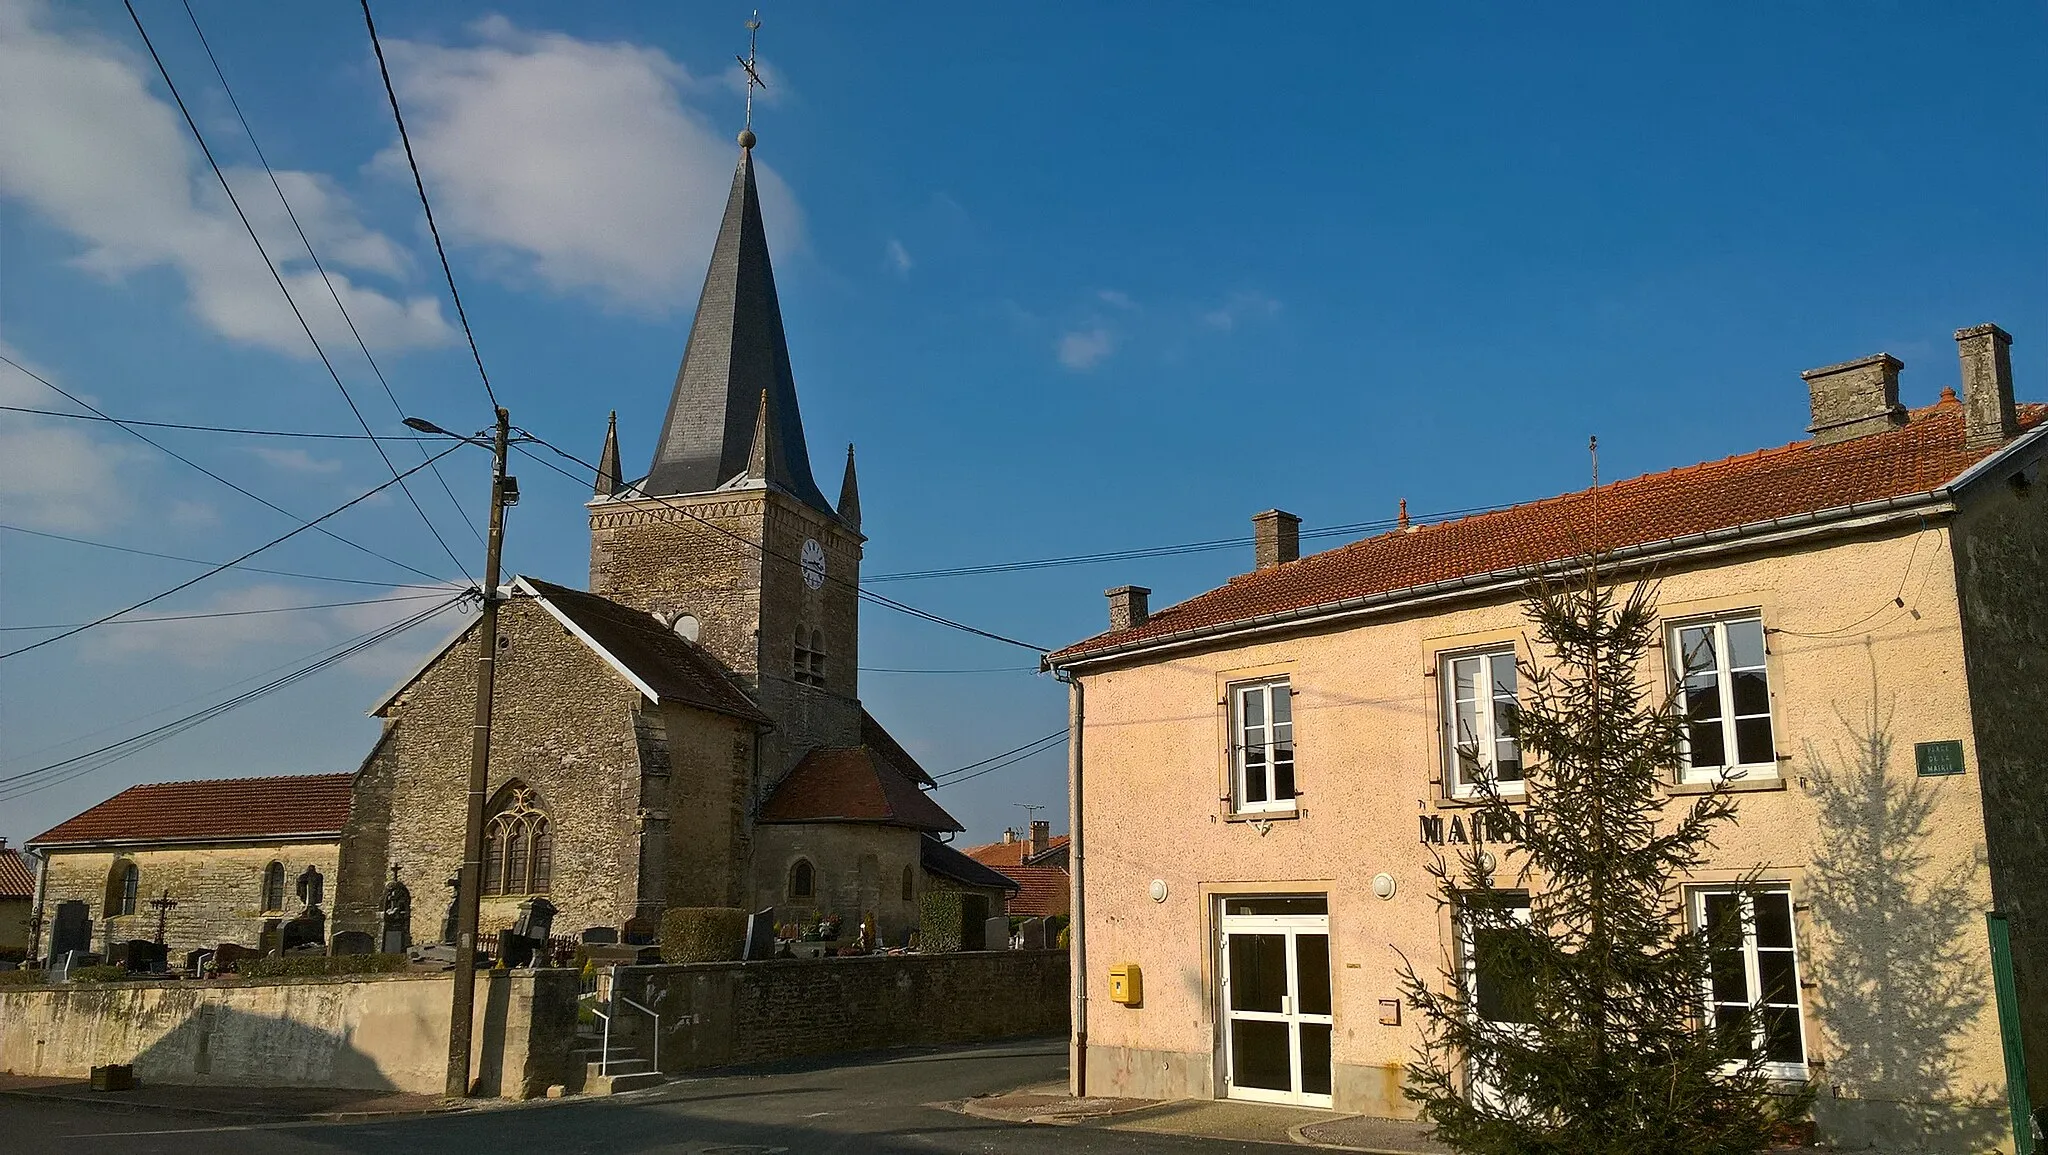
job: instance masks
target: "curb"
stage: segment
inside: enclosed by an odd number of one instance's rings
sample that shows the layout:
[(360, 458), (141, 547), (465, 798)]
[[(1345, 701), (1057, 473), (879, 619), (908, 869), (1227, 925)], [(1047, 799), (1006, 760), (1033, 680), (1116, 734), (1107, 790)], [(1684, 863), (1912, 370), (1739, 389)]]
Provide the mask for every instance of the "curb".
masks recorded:
[(319, 1122), (341, 1122), (415, 1118), (471, 1112), (481, 1109), (479, 1105), (464, 1103), (425, 1108), (384, 1111), (323, 1111), (294, 1114), (277, 1114), (186, 1104), (169, 1104), (117, 1098), (103, 1092), (97, 1097), (32, 1090), (0, 1089), (0, 1097), (33, 1101), (76, 1105), (96, 1109), (116, 1109), (130, 1111), (149, 1111), (208, 1116), (245, 1121), (254, 1124), (277, 1124)]

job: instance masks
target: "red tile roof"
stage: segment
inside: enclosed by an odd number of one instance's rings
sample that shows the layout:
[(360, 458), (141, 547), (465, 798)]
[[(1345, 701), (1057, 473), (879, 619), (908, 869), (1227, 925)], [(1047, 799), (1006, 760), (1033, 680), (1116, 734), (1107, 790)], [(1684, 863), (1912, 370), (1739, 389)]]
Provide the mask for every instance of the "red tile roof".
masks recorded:
[(894, 766), (890, 759), (869, 746), (818, 748), (808, 753), (776, 787), (764, 803), (758, 821), (765, 823), (858, 822), (901, 826), (924, 831), (958, 831), (964, 827)]
[(1008, 902), (1007, 913), (1022, 916), (1066, 915), (1070, 912), (1071, 884), (1068, 872), (1057, 867), (1012, 865), (997, 868), (1002, 874), (1019, 883), (1019, 890)]
[[(1233, 578), (1226, 585), (1154, 613), (1144, 625), (1097, 635), (1048, 655), (1048, 663), (1057, 664), (1144, 643), (1367, 597), (1391, 596), (1444, 582), (1527, 569), (1583, 557), (1590, 549), (1615, 550), (1814, 513), (1922, 494), (1944, 486), (1994, 450), (1966, 448), (1962, 404), (1948, 400), (1913, 412), (1902, 428), (1831, 444), (1808, 441), (1645, 476), (1453, 521), (1390, 532), (1297, 561)], [(2037, 429), (2048, 416), (2048, 405), (2020, 405), (2021, 430)]]
[(349, 815), (352, 773), (192, 781), (138, 785), (128, 789), (28, 841), (31, 847), (117, 842), (229, 841), (297, 836), (338, 838)]
[(0, 899), (32, 899), (34, 895), (34, 879), (24, 855), (11, 848), (0, 848)]
[[(1010, 842), (998, 842), (967, 848), (963, 852), (983, 864), (1006, 871), (1010, 867), (1024, 865), (1030, 848), (1029, 839), (1021, 838)], [(1069, 844), (1069, 835), (1050, 836), (1045, 854), (1049, 855)]]

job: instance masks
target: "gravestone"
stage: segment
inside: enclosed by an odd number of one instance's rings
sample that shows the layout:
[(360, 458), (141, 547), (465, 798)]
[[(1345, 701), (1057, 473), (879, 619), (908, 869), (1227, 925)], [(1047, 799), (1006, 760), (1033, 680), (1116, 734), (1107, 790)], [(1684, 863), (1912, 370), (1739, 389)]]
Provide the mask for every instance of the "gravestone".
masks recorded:
[(1009, 945), (1009, 920), (1007, 916), (997, 915), (985, 919), (981, 949), (989, 950), (1006, 950)]
[(444, 917), (440, 940), (442, 944), (453, 946), (456, 942), (458, 919), (459, 893), (460, 883), (459, 877), (450, 877), (445, 884), (451, 893)]
[(1025, 919), (1021, 926), (1019, 936), (1019, 949), (1028, 950), (1043, 950), (1047, 948), (1045, 925), (1043, 918), (1033, 917)]
[(305, 907), (318, 907), (324, 904), (324, 877), (316, 867), (310, 866), (297, 878), (295, 892)]
[(382, 907), (381, 941), (378, 945), (383, 953), (402, 954), (410, 947), (411, 897), (409, 889), (399, 879), (400, 868), (394, 864), (391, 868), (391, 879), (384, 891)]
[(59, 956), (54, 956), (46, 975), (51, 983), (69, 982), (71, 971), (81, 968), (98, 965), (101, 960), (99, 955), (83, 950), (70, 950)]
[(325, 913), (317, 906), (309, 906), (300, 914), (283, 924), (280, 930), (280, 948), (285, 951), (293, 951), (306, 946), (316, 946), (325, 942)]
[(583, 930), (579, 936), (579, 941), (586, 945), (616, 945), (619, 941), (619, 934), (617, 928), (611, 927), (591, 927)]
[(773, 957), (776, 939), (773, 907), (750, 913), (748, 920), (743, 957), (747, 961)]
[(222, 943), (217, 945), (214, 952), (214, 962), (217, 969), (227, 969), (243, 959), (262, 956), (265, 952), (260, 949), (254, 949), (235, 943)]
[(376, 953), (378, 943), (369, 933), (360, 931), (345, 931), (334, 934), (330, 947), (330, 955), (365, 955)]
[(69, 952), (90, 950), (94, 922), (90, 917), (88, 904), (82, 901), (73, 900), (59, 903), (56, 908), (49, 954), (52, 959)]
[(533, 963), (536, 941), (526, 937), (511, 929), (503, 929), (497, 933), (497, 953), (499, 965), (508, 969), (529, 966)]
[(513, 929), (514, 933), (537, 945), (551, 937), (552, 921), (557, 911), (556, 906), (544, 897), (534, 897), (520, 902), (518, 909), (519, 913)]
[(626, 944), (637, 946), (650, 945), (656, 943), (657, 929), (653, 920), (643, 916), (636, 915), (625, 923), (622, 929), (622, 936)]
[(111, 945), (107, 962), (111, 965), (120, 966), (132, 973), (151, 973), (165, 970), (167, 963), (167, 950), (163, 945), (147, 940), (129, 940)]

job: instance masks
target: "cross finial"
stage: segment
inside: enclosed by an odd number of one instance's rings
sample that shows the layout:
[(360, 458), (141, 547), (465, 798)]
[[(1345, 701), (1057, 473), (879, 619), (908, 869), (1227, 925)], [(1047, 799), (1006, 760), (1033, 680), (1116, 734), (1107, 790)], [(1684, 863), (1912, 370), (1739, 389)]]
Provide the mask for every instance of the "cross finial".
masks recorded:
[(765, 88), (766, 84), (759, 74), (756, 65), (756, 53), (758, 33), (761, 26), (757, 9), (745, 24), (749, 32), (749, 52), (745, 58), (735, 57), (746, 75), (745, 123), (738, 140), (742, 148), (751, 150), (756, 140), (751, 125), (753, 92), (756, 87)]

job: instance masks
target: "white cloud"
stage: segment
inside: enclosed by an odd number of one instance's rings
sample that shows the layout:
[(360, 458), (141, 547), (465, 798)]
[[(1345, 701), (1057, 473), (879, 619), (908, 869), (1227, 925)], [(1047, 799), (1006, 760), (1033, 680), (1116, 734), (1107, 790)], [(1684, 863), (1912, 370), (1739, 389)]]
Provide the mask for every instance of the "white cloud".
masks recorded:
[(283, 448), (260, 446), (248, 450), (255, 456), (274, 468), (288, 472), (304, 474), (331, 474), (339, 471), (343, 464), (337, 460), (315, 457), (302, 448)]
[(1239, 292), (1233, 294), (1221, 304), (1202, 313), (1202, 322), (1211, 328), (1224, 332), (1233, 331), (1239, 324), (1249, 320), (1275, 317), (1281, 310), (1281, 303), (1270, 296), (1255, 292)]
[(912, 258), (899, 239), (890, 238), (885, 247), (885, 266), (900, 275), (906, 275), (913, 265)]
[[(83, 423), (0, 412), (0, 520), (53, 531), (87, 532), (120, 521), (132, 511), (131, 489), (123, 481), (123, 471), (143, 456), (139, 450), (98, 439)], [(0, 403), (42, 408), (70, 408), (44, 387), (12, 367), (0, 363)], [(56, 379), (54, 374), (35, 366), (3, 341), (0, 350), (45, 378)]]
[[(110, 279), (157, 267), (173, 268), (186, 283), (193, 313), (222, 336), (300, 357), (312, 356), (311, 348), (172, 106), (151, 91), (149, 65), (88, 31), (56, 30), (50, 11), (36, 0), (0, 0), (0, 194), (17, 199), (83, 244), (78, 266)], [(330, 178), (286, 170), (278, 178), (331, 267), (392, 276), (406, 264), (395, 244), (360, 223), (347, 199)], [(229, 178), (320, 337), (347, 341), (347, 331), (263, 175), (234, 169)], [(335, 271), (336, 284), (367, 340), (382, 350), (444, 343), (451, 335), (434, 297), (397, 298), (356, 284)]]
[[(447, 231), (500, 257), (491, 267), (500, 277), (536, 279), (559, 292), (588, 292), (612, 304), (649, 311), (693, 304), (730, 185), (738, 151), (731, 135), (685, 101), (715, 93), (727, 123), (739, 119), (722, 78), (698, 79), (660, 50), (622, 42), (598, 43), (557, 33), (525, 31), (494, 15), (472, 24), (473, 46), (447, 47), (414, 42), (386, 42), (417, 155)], [(793, 196), (776, 173), (757, 159), (756, 168), (771, 247), (785, 253), (800, 245), (801, 223)], [(404, 162), (395, 145), (379, 158), (380, 165), (402, 173)]]
[(1131, 297), (1123, 291), (1111, 289), (1101, 289), (1096, 292), (1097, 298), (1103, 302), (1124, 310), (1130, 310), (1136, 307), (1135, 303)]
[(1056, 344), (1056, 351), (1059, 362), (1069, 370), (1084, 371), (1093, 367), (1109, 355), (1114, 349), (1114, 337), (1105, 327), (1096, 326), (1088, 329), (1070, 331), (1061, 335)]

